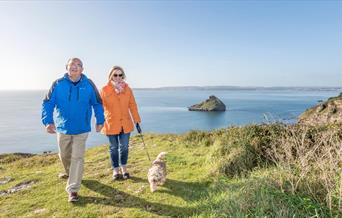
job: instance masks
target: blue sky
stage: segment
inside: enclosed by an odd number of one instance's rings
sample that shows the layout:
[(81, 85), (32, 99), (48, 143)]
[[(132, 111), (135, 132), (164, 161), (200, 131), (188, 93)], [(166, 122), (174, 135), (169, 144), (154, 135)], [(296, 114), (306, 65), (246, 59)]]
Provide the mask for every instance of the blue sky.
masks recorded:
[(79, 57), (83, 60), (86, 74), (95, 81), (98, 87), (102, 87), (106, 82), (108, 72), (112, 65), (120, 65), (126, 70), (127, 82), (133, 87), (151, 87), (197, 85), (272, 86), (341, 86), (342, 64), (342, 2), (334, 1), (185, 1), (75, 2), (22, 2), (0, 2), (0, 89), (48, 89), (51, 83), (65, 72), (65, 63), (69, 57)]

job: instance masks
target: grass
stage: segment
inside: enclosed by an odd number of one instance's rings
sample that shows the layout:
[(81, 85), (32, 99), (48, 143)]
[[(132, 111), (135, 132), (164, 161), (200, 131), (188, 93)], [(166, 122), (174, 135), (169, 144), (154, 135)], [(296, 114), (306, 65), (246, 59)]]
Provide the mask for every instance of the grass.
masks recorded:
[[(276, 125), (254, 125), (243, 127), (235, 127), (208, 132), (194, 131), (181, 135), (163, 135), (147, 134), (144, 138), (151, 157), (155, 157), (162, 151), (167, 151), (168, 180), (164, 186), (159, 188), (156, 193), (150, 193), (146, 175), (149, 167), (149, 163), (139, 137), (132, 137), (130, 146), (129, 161), (129, 170), (132, 175), (132, 179), (125, 181), (111, 181), (111, 170), (107, 146), (99, 146), (87, 150), (85, 160), (85, 170), (80, 193), (81, 198), (78, 203), (72, 204), (67, 202), (67, 195), (65, 191), (65, 180), (58, 179), (57, 174), (63, 170), (57, 154), (28, 156), (12, 155), (0, 156), (0, 178), (7, 176), (14, 178), (14, 180), (0, 186), (0, 191), (5, 190), (21, 182), (32, 180), (36, 181), (32, 188), (14, 193), (0, 198), (0, 217), (341, 217), (341, 208), (335, 207), (331, 209), (323, 202), (308, 193), (301, 191), (292, 192), (287, 190), (286, 186), (291, 186), (284, 177), (285, 173), (282, 168), (268, 158), (265, 151), (269, 148), (275, 138), (280, 137), (284, 130), (282, 126)], [(335, 200), (342, 197), (337, 193)]]
[[(90, 149), (86, 152), (85, 170), (80, 193), (82, 199), (76, 204), (67, 203), (67, 195), (65, 191), (65, 180), (58, 179), (57, 174), (63, 170), (57, 156), (58, 155), (38, 156), (28, 157), (2, 164), (0, 172), (0, 178), (7, 176), (14, 178), (10, 183), (0, 186), (1, 190), (5, 190), (20, 182), (30, 180), (38, 181), (31, 189), (25, 190), (0, 198), (1, 217), (31, 216), (80, 217), (114, 216), (121, 217), (147, 217), (170, 216), (183, 216), (192, 214), (196, 209), (195, 203), (207, 193), (207, 188), (210, 183), (207, 176), (207, 169), (205, 165), (205, 156), (199, 155), (205, 153), (205, 147), (199, 148), (197, 152), (188, 153), (192, 149), (176, 145), (172, 142), (174, 137), (170, 135), (162, 136), (146, 135), (145, 139), (151, 155), (155, 157), (160, 151), (168, 151), (168, 171), (169, 175), (167, 183), (155, 193), (150, 193), (146, 177), (149, 163), (138, 138), (132, 138), (130, 152), (130, 171), (133, 177), (128, 181), (111, 182), (111, 171), (107, 147), (103, 146)], [(46, 209), (42, 214), (35, 214), (36, 209)]]

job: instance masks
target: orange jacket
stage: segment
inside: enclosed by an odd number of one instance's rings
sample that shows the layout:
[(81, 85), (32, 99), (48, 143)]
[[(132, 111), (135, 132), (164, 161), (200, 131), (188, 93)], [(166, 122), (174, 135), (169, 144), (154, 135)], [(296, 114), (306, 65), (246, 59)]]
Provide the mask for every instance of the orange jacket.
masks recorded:
[(133, 116), (134, 123), (141, 122), (140, 116), (139, 116), (136, 102), (132, 91), (130, 87), (126, 86), (123, 92), (119, 94), (116, 93), (112, 84), (110, 82), (102, 88), (100, 93), (103, 103), (104, 110), (105, 120), (104, 126), (101, 132), (106, 135), (115, 135), (120, 133), (123, 128), (124, 133), (128, 133), (134, 131), (134, 126), (132, 120)]

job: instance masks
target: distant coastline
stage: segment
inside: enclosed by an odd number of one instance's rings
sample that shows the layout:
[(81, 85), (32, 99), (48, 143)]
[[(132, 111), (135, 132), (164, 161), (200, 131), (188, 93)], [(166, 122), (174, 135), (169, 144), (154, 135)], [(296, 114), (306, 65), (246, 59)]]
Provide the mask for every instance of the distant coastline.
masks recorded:
[(335, 91), (342, 90), (342, 87), (293, 87), (285, 86), (283, 87), (279, 86), (271, 87), (251, 86), (168, 86), (166, 87), (146, 88), (134, 88), (132, 89), (139, 90), (248, 90), (253, 91), (253, 90), (257, 91), (264, 90), (278, 90), (282, 91), (286, 90), (293, 91)]
[[(133, 87), (134, 90), (192, 90), (196, 91), (197, 90), (201, 91), (210, 90), (227, 90), (234, 91), (234, 90), (238, 91), (242, 90), (251, 91), (260, 91), (265, 90), (284, 91), (288, 90), (289, 91), (342, 91), (342, 86), (340, 87), (317, 86), (302, 86), (304, 87), (296, 86), (276, 86), (272, 87), (254, 86), (165, 86), (163, 87)], [(6, 89), (0, 89), (0, 92), (9, 92), (32, 91), (47, 91), (47, 89), (12, 89), (14, 90)]]

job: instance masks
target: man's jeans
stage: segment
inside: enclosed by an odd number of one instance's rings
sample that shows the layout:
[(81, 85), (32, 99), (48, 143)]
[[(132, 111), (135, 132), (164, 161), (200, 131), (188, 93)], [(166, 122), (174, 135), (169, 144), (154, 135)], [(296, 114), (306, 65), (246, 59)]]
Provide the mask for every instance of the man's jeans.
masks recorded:
[(88, 133), (79, 134), (75, 135), (68, 135), (60, 133), (57, 133), (57, 140), (59, 148), (59, 156), (61, 160), (66, 173), (69, 176), (66, 188), (67, 193), (78, 192), (80, 188), (83, 174), (84, 160), (85, 146), (86, 140), (88, 136)]
[(124, 166), (127, 164), (128, 156), (128, 147), (129, 143), (130, 133), (126, 133), (122, 132), (120, 134), (116, 135), (107, 135), (109, 139), (110, 144), (109, 148), (110, 152), (110, 156), (111, 160), (112, 168), (117, 168), (120, 166)]

